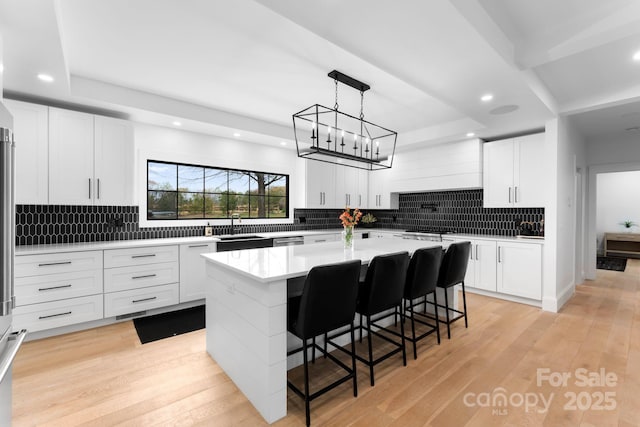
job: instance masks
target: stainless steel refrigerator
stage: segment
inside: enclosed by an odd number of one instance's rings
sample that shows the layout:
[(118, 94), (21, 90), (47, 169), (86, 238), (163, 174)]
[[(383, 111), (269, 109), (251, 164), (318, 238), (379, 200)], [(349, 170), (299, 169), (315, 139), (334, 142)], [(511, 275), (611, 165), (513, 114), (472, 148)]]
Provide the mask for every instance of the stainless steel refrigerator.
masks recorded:
[(14, 158), (15, 148), (11, 126), (11, 116), (0, 101), (0, 228), (0, 368), (0, 426), (11, 426), (12, 364), (19, 348), (26, 335), (26, 331), (12, 332), (12, 309), (14, 308), (13, 263), (15, 244), (14, 170), (15, 165)]

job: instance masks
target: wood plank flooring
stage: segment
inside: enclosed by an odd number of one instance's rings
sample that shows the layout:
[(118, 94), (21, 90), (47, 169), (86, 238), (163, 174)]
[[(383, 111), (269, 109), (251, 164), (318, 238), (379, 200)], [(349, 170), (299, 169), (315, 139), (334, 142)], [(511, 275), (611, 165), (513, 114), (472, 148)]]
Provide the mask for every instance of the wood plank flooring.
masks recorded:
[[(417, 360), (413, 360), (411, 346), (407, 345), (408, 365), (403, 368), (400, 357), (393, 357), (376, 368), (376, 387), (369, 387), (368, 370), (360, 363), (358, 375), (359, 397), (353, 398), (349, 382), (312, 402), (312, 425), (341, 426), (639, 426), (640, 419), (640, 260), (629, 260), (625, 273), (598, 270), (598, 279), (578, 286), (574, 297), (558, 314), (548, 313), (529, 306), (468, 294), (469, 329), (460, 321), (453, 325), (451, 341), (444, 338), (438, 347), (433, 335), (419, 344)], [(256, 426), (265, 424), (260, 416), (206, 352), (204, 330), (141, 345), (131, 321), (100, 328), (27, 343), (22, 347), (14, 364), (13, 425), (18, 426), (191, 426)], [(304, 404), (290, 390), (288, 396), (288, 416), (274, 425), (279, 426), (304, 426)], [(339, 371), (328, 361), (320, 358), (312, 368), (312, 389), (330, 381)], [(585, 373), (603, 372), (616, 376), (615, 385), (580, 386), (576, 374), (581, 367)], [(570, 374), (566, 385), (555, 385), (547, 381), (539, 382), (537, 370), (544, 368), (552, 375)], [(302, 382), (299, 368), (289, 374), (294, 381)], [(546, 411), (540, 396), (552, 400)], [(500, 394), (507, 398), (506, 405), (500, 405)], [(522, 404), (526, 398), (530, 401), (529, 411)]]

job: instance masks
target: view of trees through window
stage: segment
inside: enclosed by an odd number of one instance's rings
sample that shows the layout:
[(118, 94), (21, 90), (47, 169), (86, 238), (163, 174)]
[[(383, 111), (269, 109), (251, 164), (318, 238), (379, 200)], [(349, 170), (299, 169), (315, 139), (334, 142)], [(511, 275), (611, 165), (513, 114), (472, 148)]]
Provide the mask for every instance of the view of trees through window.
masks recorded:
[(244, 218), (288, 218), (288, 175), (251, 171), (236, 170), (149, 160), (147, 174), (148, 179), (147, 194), (147, 220), (185, 219), (213, 219), (230, 218), (232, 214), (238, 214)]

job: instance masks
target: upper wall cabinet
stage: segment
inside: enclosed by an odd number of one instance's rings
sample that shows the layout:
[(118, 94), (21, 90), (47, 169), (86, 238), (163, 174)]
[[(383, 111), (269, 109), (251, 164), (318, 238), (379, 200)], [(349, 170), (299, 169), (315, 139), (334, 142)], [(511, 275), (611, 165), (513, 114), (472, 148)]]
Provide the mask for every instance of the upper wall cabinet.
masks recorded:
[(335, 204), (336, 167), (334, 164), (311, 160), (305, 160), (306, 174), (306, 208), (333, 208)]
[(484, 144), (484, 160), (483, 171), (484, 193), (484, 207), (490, 208), (509, 207), (544, 207), (545, 203), (544, 184), (544, 155), (545, 133), (530, 135), (491, 142)]
[(54, 108), (49, 108), (49, 203), (54, 204), (85, 205), (133, 205), (133, 129), (131, 124), (125, 121), (78, 112)]
[(15, 200), (16, 204), (48, 204), (48, 107), (41, 105), (27, 103), (5, 99), (3, 102), (14, 117), (14, 136), (16, 143), (16, 189)]

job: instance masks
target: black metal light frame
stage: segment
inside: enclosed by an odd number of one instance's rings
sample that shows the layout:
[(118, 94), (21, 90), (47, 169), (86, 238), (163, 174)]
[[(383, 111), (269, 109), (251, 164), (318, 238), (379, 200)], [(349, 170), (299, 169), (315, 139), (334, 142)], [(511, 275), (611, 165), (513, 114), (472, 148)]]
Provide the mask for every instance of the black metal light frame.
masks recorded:
[[(338, 110), (337, 95), (337, 81), (359, 90), (363, 100), (363, 94), (370, 86), (338, 71), (334, 70), (327, 75), (336, 82), (336, 104), (333, 109), (319, 104), (315, 104), (293, 115), (293, 123), (297, 149), (299, 157), (319, 161), (368, 170), (378, 170), (391, 168), (397, 140), (397, 132), (388, 129), (365, 120), (361, 105), (361, 114), (359, 118)], [(322, 128), (327, 129), (325, 133), (327, 140), (323, 142), (320, 137)], [(305, 125), (303, 130), (302, 123), (308, 123), (308, 127)]]

